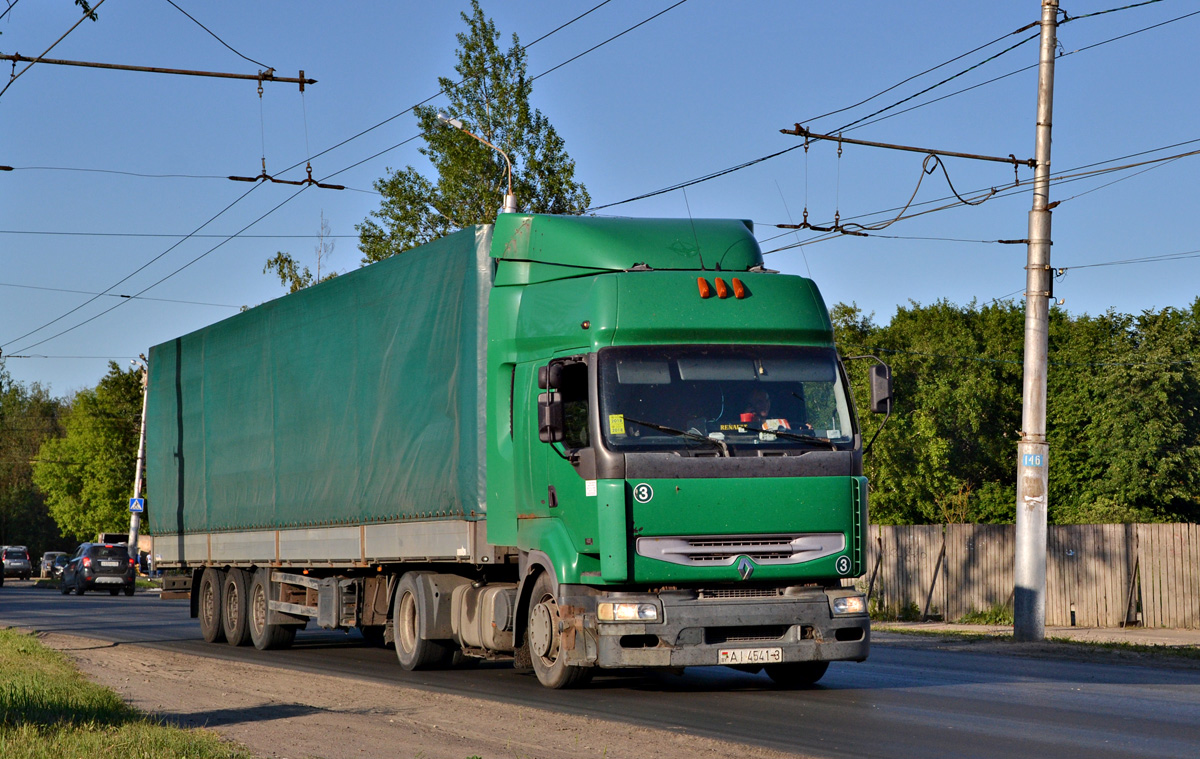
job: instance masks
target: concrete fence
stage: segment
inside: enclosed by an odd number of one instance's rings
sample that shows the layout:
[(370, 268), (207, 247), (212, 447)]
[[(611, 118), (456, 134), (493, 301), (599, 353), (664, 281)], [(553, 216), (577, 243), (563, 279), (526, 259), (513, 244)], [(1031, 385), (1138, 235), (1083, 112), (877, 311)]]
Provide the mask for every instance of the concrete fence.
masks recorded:
[[(1200, 629), (1200, 524), (1110, 524), (1052, 526), (1048, 527), (1046, 625), (1052, 626), (1113, 627), (1139, 623), (1147, 627)], [(1013, 525), (955, 525), (871, 526), (868, 535), (867, 575), (856, 583), (861, 587), (870, 586), (872, 600), (883, 607), (899, 610), (914, 604), (922, 614), (936, 614), (951, 622), (972, 611), (986, 611), (999, 604), (1012, 605), (1015, 529)]]

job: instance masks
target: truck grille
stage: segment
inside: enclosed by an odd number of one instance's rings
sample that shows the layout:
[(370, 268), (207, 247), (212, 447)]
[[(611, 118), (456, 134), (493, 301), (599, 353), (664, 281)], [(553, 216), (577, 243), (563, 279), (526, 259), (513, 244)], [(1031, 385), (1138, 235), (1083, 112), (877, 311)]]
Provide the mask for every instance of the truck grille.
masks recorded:
[(845, 549), (845, 536), (841, 533), (810, 533), (806, 534), (711, 536), (643, 537), (636, 540), (636, 548), (638, 555), (671, 563), (692, 566), (731, 566), (743, 555), (760, 565), (785, 565), (805, 562), (839, 553)]

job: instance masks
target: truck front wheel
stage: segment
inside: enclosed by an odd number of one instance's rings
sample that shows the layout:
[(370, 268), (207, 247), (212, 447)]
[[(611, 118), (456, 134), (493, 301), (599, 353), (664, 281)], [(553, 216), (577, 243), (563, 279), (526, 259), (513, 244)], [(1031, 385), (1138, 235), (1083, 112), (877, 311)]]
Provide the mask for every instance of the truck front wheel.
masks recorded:
[(393, 632), (397, 657), (402, 667), (410, 671), (449, 665), (455, 652), (452, 647), (440, 641), (428, 640), (421, 637), (420, 631), (424, 626), (421, 619), (422, 609), (418, 594), (416, 573), (405, 573), (397, 585), (393, 607)]
[(568, 665), (565, 652), (561, 650), (559, 628), (560, 616), (552, 582), (547, 574), (543, 573), (536, 578), (530, 600), (526, 629), (527, 643), (535, 673), (542, 685), (555, 689), (578, 687), (590, 681), (594, 672), (593, 668)]

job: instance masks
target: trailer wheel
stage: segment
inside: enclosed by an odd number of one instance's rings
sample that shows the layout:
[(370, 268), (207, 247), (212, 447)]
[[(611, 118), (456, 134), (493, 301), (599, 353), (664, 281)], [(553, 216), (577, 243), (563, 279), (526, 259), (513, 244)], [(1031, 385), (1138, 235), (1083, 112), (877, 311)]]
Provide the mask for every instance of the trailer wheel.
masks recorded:
[(260, 568), (253, 576), (249, 589), (247, 617), (252, 642), (257, 649), (266, 650), (288, 648), (293, 644), (297, 626), (268, 623), (268, 601), (272, 598), (269, 568)]
[(393, 619), (395, 648), (399, 662), (403, 668), (410, 671), (445, 666), (450, 663), (455, 652), (452, 647), (440, 641), (423, 639), (420, 635), (422, 609), (418, 599), (416, 573), (405, 573), (396, 587), (393, 609)]
[(223, 572), (213, 567), (208, 567), (202, 572), (198, 594), (198, 614), (202, 635), (205, 641), (210, 643), (219, 642), (224, 639), (224, 632), (221, 620)]
[(594, 673), (594, 668), (568, 665), (565, 654), (560, 648), (558, 626), (560, 619), (557, 601), (549, 576), (543, 572), (536, 578), (530, 600), (526, 630), (526, 640), (535, 673), (542, 685), (555, 689), (578, 687), (590, 681)]
[(221, 618), (225, 641), (233, 646), (242, 646), (251, 643), (249, 626), (247, 621), (248, 611), (248, 592), (249, 580), (247, 570), (232, 568), (226, 572), (222, 587), (222, 611)]
[(769, 665), (764, 667), (766, 673), (777, 685), (787, 688), (798, 688), (811, 686), (818, 682), (825, 674), (830, 663), (826, 661), (811, 661)]

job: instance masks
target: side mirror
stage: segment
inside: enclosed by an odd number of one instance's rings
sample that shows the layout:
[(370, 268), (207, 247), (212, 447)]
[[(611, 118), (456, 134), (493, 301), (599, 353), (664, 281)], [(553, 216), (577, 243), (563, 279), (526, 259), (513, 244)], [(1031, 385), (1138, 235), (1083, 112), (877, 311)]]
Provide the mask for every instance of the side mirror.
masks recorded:
[(562, 363), (557, 362), (544, 366), (538, 366), (538, 385), (539, 389), (561, 388), (561, 384), (563, 367)]
[(563, 406), (560, 395), (556, 393), (539, 393), (538, 398), (539, 438), (542, 443), (563, 442), (565, 432)]
[(892, 393), (891, 371), (888, 365), (880, 363), (869, 366), (870, 388), (870, 404), (872, 413), (889, 413), (891, 409)]

